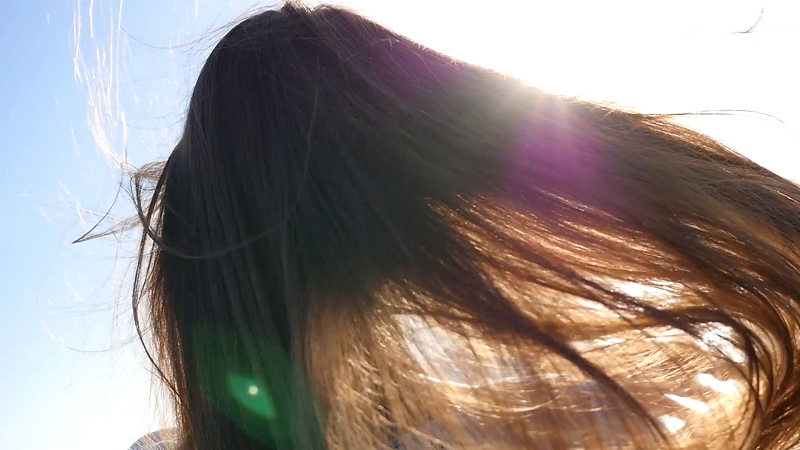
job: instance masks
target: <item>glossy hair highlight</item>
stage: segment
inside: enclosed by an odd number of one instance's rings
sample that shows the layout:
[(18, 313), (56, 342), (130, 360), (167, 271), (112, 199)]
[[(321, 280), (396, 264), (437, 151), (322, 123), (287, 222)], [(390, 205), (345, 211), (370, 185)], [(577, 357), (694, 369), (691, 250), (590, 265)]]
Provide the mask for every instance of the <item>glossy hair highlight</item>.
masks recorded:
[[(570, 449), (741, 448), (782, 449), (798, 442), (798, 300), (800, 296), (800, 188), (711, 139), (662, 117), (556, 96), (499, 73), (449, 58), (342, 8), (288, 5), (247, 18), (228, 32), (208, 57), (191, 96), (182, 137), (165, 163), (146, 166), (133, 179), (143, 231), (133, 299), (137, 328), (174, 403), (180, 438), (185, 449), (385, 449), (398, 439), (417, 447)], [(712, 390), (711, 378), (730, 387)]]

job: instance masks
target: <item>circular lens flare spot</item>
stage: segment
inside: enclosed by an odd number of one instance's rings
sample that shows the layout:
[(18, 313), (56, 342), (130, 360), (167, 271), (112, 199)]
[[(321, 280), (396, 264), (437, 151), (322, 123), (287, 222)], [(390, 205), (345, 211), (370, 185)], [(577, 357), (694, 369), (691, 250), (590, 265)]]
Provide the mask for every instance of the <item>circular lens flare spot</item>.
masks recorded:
[(236, 400), (239, 404), (256, 415), (269, 419), (273, 419), (277, 417), (277, 411), (273, 399), (267, 390), (263, 385), (259, 386), (258, 382), (252, 378), (234, 373), (229, 373), (227, 377), (228, 387), (230, 393)]

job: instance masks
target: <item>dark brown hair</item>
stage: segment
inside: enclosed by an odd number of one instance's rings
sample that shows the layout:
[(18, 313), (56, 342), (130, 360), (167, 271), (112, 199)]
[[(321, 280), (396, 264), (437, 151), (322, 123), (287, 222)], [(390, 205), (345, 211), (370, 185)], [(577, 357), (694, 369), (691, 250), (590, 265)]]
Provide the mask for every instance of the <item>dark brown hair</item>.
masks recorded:
[[(133, 299), (138, 330), (174, 403), (181, 438), (186, 449), (383, 449), (399, 436), (414, 437), (416, 445), (452, 448), (740, 448), (783, 449), (798, 442), (798, 300), (800, 296), (800, 188), (703, 135), (660, 117), (552, 95), (505, 75), (449, 58), (343, 9), (290, 4), (249, 17), (226, 34), (207, 59), (192, 94), (181, 139), (166, 162), (145, 167), (134, 177), (134, 190), (144, 231)], [(715, 390), (709, 379), (729, 387)]]

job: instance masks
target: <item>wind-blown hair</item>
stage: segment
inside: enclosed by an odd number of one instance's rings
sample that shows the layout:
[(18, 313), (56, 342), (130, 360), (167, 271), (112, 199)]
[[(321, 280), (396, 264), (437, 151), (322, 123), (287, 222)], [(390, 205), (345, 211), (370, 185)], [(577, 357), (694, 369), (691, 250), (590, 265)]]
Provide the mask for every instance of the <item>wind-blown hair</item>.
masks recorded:
[(739, 448), (782, 449), (798, 442), (800, 251), (800, 188), (709, 138), (659, 115), (643, 114), (550, 94), (511, 77), (444, 56), (345, 9), (291, 4), (250, 17), (230, 30), (209, 55), (190, 98), (183, 135), (166, 162), (144, 167), (133, 179), (143, 230), (133, 303), (137, 327), (174, 404), (179, 436), (185, 449), (384, 449), (401, 440), (411, 447), (576, 449)]

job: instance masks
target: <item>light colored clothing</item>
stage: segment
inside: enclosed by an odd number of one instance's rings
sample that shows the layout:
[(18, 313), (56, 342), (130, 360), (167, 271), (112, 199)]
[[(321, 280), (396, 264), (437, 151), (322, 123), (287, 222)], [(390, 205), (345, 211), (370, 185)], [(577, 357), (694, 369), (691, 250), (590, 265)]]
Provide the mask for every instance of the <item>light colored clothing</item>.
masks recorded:
[(149, 434), (141, 438), (128, 449), (131, 450), (174, 450), (177, 446), (177, 441), (173, 435), (172, 430), (160, 430)]

